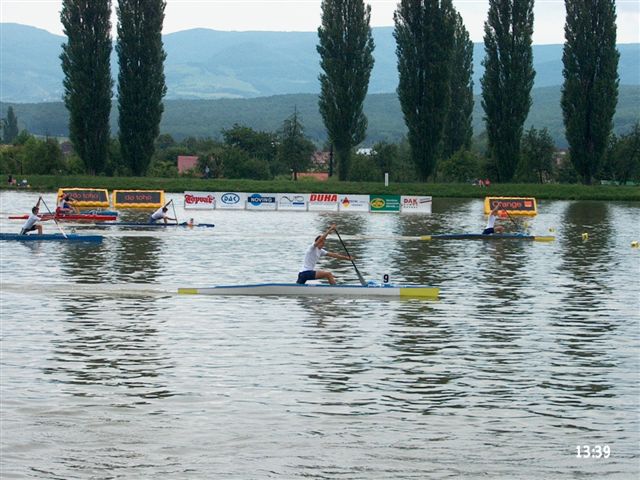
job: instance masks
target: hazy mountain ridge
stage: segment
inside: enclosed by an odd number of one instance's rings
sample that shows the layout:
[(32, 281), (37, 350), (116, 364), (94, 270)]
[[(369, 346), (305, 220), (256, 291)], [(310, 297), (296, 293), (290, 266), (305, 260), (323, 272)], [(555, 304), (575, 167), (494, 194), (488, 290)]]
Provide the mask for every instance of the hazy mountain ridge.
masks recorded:
[[(188, 100), (165, 100), (165, 109), (160, 128), (161, 133), (169, 133), (177, 140), (190, 136), (220, 138), (220, 130), (229, 128), (235, 123), (249, 126), (257, 130), (274, 132), (280, 129), (283, 121), (296, 109), (305, 128), (305, 134), (320, 146), (326, 139), (326, 132), (318, 108), (318, 96), (314, 94), (291, 94), (245, 99)], [(369, 95), (365, 102), (365, 113), (368, 118), (367, 136), (362, 145), (369, 146), (379, 141), (396, 142), (407, 133), (397, 96), (393, 93)], [(21, 127), (37, 135), (68, 136), (68, 112), (61, 101), (31, 104), (12, 103)], [(538, 129), (548, 128), (557, 146), (566, 147), (560, 100), (560, 86), (534, 89), (532, 93), (533, 104), (525, 127), (534, 126)], [(614, 117), (614, 131), (618, 134), (627, 133), (634, 122), (640, 120), (640, 86), (621, 86), (617, 111)], [(483, 116), (479, 96), (476, 96), (473, 118), (474, 135), (478, 136), (484, 131)], [(114, 136), (117, 131), (117, 106), (114, 101), (111, 117), (111, 131)], [(0, 103), (0, 116), (5, 117), (9, 103)]]
[[(207, 29), (193, 29), (162, 36), (167, 56), (165, 67), (169, 99), (253, 98), (265, 96), (319, 92), (319, 57), (316, 50), (317, 40), (316, 32), (225, 32)], [(67, 37), (55, 35), (37, 28), (18, 24), (2, 23), (0, 27), (0, 102), (25, 103), (59, 101), (62, 97), (62, 73), (59, 56)], [(393, 27), (373, 28), (375, 65), (371, 76), (369, 94), (395, 92), (398, 82)], [(534, 66), (536, 73), (535, 88), (562, 85), (562, 45), (534, 45)], [(620, 85), (640, 85), (640, 44), (622, 44), (617, 47), (621, 54), (619, 69)], [(479, 80), (483, 71), (481, 64), (484, 54), (483, 44), (474, 44), (474, 85), (477, 94), (480, 90)], [(112, 77), (117, 78), (117, 62), (114, 50), (112, 57)]]

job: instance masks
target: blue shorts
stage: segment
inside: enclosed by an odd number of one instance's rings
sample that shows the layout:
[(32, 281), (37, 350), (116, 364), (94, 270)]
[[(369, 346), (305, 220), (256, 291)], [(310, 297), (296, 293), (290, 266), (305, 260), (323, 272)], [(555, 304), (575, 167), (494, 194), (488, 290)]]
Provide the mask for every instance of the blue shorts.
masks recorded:
[(487, 228), (481, 233), (484, 235), (488, 235), (493, 234), (495, 233), (494, 228)]
[(311, 271), (307, 271), (299, 272), (297, 281), (296, 283), (300, 284), (304, 284), (309, 280), (315, 280), (316, 276), (316, 272), (312, 270)]

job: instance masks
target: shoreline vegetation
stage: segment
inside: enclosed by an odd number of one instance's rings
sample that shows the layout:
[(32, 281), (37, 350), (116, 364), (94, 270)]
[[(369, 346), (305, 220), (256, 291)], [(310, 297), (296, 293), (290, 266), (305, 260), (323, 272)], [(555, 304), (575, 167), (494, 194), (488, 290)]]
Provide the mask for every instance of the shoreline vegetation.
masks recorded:
[(29, 188), (8, 185), (5, 181), (0, 186), (0, 190), (31, 190), (57, 192), (58, 188), (103, 188), (109, 190), (163, 190), (168, 193), (180, 193), (186, 191), (199, 191), (216, 192), (229, 191), (253, 193), (321, 193), (425, 195), (436, 197), (467, 198), (483, 198), (487, 196), (504, 196), (533, 197), (537, 199), (560, 200), (635, 201), (640, 201), (640, 186), (593, 185), (589, 186), (578, 184), (503, 184), (493, 183), (488, 187), (482, 187), (477, 185), (456, 183), (391, 183), (386, 188), (383, 182), (348, 182), (331, 179), (327, 181), (301, 180), (252, 180), (230, 179), (207, 179), (188, 177), (173, 178), (143, 177), (67, 176), (44, 175), (27, 175), (15, 177), (20, 182), (24, 177), (28, 182)]

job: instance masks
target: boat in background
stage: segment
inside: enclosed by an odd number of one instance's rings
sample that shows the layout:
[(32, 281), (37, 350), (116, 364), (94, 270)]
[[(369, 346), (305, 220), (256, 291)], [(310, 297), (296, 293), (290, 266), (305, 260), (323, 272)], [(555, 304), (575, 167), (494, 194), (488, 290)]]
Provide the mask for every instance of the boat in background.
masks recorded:
[(96, 227), (117, 227), (150, 228), (164, 228), (175, 227), (198, 228), (211, 228), (215, 227), (215, 224), (203, 223), (195, 223), (191, 224), (187, 222), (175, 223), (169, 223), (165, 224), (164, 222), (157, 223), (139, 222), (101, 222), (94, 225)]
[(555, 240), (555, 236), (535, 236), (522, 233), (504, 234), (469, 234), (462, 233), (458, 234), (454, 233), (452, 234), (446, 234), (424, 235), (416, 238), (423, 241), (444, 240), (524, 240), (544, 242), (550, 242)]
[(196, 288), (178, 288), (178, 294), (209, 295), (245, 295), (268, 296), (340, 296), (357, 297), (410, 298), (437, 299), (439, 294), (439, 288), (417, 285), (404, 285), (371, 283), (364, 285), (338, 285), (316, 284), (272, 283), (237, 285), (226, 285)]
[(29, 234), (23, 235), (12, 233), (0, 233), (0, 241), (20, 241), (24, 242), (41, 241), (51, 241), (76, 242), (80, 242), (101, 243), (103, 239), (103, 236), (97, 235), (89, 235), (69, 234), (63, 235), (59, 233), (55, 234)]
[[(39, 215), (41, 217), (41, 221), (46, 221), (54, 219), (57, 221), (75, 221), (94, 222), (113, 221), (117, 220), (117, 212), (109, 212), (109, 214), (97, 213), (87, 213), (89, 214), (82, 213), (56, 214), (46, 213)], [(23, 215), (10, 215), (8, 219), (19, 219), (26, 220), (30, 216), (25, 214)]]

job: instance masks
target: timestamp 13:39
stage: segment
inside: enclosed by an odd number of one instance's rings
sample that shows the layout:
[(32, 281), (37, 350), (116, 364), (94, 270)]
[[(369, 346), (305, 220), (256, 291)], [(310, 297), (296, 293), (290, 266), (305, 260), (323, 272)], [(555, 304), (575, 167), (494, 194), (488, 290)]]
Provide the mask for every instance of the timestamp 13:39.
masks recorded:
[(611, 453), (611, 448), (607, 445), (576, 445), (576, 457), (585, 459), (590, 458), (597, 459), (604, 458), (606, 459), (610, 457)]

